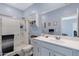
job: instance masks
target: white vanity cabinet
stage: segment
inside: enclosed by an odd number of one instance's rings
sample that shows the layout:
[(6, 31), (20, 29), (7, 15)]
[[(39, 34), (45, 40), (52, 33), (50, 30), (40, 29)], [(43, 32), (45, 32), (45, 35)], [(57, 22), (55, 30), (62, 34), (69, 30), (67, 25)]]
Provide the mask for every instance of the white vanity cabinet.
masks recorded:
[[(55, 50), (51, 49), (51, 45), (47, 44), (47, 43), (36, 40), (34, 40), (33, 39), (32, 44), (34, 47), (33, 52), (34, 56), (55, 56), (57, 54), (55, 53), (54, 55), (54, 51)], [(52, 45), (52, 47), (53, 47), (53, 46)]]
[(41, 47), (35, 47), (34, 50), (34, 56), (50, 56), (51, 55), (51, 51), (48, 49)]
[(64, 56), (64, 55), (58, 52), (53, 52), (55, 53), (51, 56)]
[(67, 47), (55, 44), (49, 42), (41, 41), (43, 40), (34, 39), (33, 41), (32, 39), (32, 44), (34, 47), (34, 51), (33, 52), (35, 53), (32, 53), (36, 56), (79, 56), (79, 50), (74, 49), (70, 47)]
[(79, 51), (77, 50), (73, 50), (73, 56), (79, 56)]
[(40, 56), (51, 56), (51, 52), (52, 52), (50, 49), (42, 47), (40, 47)]
[(72, 51), (74, 50), (71, 50), (71, 49), (60, 46), (55, 46), (55, 47), (54, 51), (59, 54), (63, 56), (72, 56)]
[(34, 56), (39, 56), (40, 54), (40, 47), (39, 47), (35, 45), (34, 46), (33, 52)]
[(52, 54), (52, 50), (40, 45), (42, 43), (40, 42), (36, 40), (37, 41), (33, 40), (35, 41), (32, 41), (32, 45), (34, 46), (33, 52), (34, 56), (51, 56)]
[(32, 43), (34, 48), (33, 47), (33, 52), (34, 56), (39, 56), (40, 54), (39, 49), (40, 51), (40, 48), (38, 44), (37, 46), (37, 41), (33, 41)]

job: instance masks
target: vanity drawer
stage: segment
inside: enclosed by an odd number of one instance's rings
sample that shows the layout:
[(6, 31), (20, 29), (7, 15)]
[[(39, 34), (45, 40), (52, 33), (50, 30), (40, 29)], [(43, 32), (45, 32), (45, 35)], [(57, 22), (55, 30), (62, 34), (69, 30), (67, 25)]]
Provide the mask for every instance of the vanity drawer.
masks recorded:
[(55, 46), (55, 51), (60, 53), (66, 56), (72, 56), (72, 50), (70, 49), (59, 46)]

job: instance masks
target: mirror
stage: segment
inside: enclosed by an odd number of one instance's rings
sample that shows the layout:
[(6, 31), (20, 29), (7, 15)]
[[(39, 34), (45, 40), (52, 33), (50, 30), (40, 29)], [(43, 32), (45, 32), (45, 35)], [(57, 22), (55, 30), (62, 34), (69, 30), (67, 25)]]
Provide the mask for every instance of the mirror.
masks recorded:
[(79, 20), (78, 12), (72, 15), (66, 16), (68, 15), (64, 16), (60, 17), (62, 18), (55, 20), (57, 19), (53, 19), (49, 20), (47, 19), (42, 22), (44, 26), (43, 27), (43, 32), (44, 34), (57, 35), (67, 36), (72, 37), (78, 37), (79, 35), (79, 23), (78, 18)]
[(78, 19), (77, 15), (73, 15), (75, 16), (62, 17), (61, 20), (61, 35), (65, 36), (76, 37), (78, 36)]
[[(49, 12), (49, 15), (44, 15), (46, 14), (42, 15), (45, 17), (43, 19), (42, 17), (42, 22), (43, 26), (42, 29), (43, 27), (42, 31), (44, 34), (55, 35), (67, 36), (72, 37), (79, 37), (79, 12), (78, 7), (75, 11), (75, 12), (70, 13), (70, 10), (69, 13), (65, 14), (66, 13), (62, 13), (62, 15), (60, 15), (58, 14), (53, 16), (54, 15), (50, 14)], [(52, 15), (52, 17), (50, 16), (51, 15)], [(51, 10), (51, 12), (52, 12), (52, 11)]]

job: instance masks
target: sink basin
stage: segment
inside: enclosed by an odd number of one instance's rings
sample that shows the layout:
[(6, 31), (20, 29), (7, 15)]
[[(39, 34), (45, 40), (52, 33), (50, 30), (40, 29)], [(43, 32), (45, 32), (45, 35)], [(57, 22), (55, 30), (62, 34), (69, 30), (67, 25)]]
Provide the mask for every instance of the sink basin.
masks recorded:
[(58, 43), (64, 43), (66, 42), (62, 39), (59, 39), (59, 40), (55, 38), (49, 38), (51, 37), (47, 38), (51, 41)]
[(62, 38), (56, 39), (56, 36), (50, 37), (52, 36), (45, 37), (47, 36), (43, 37), (46, 39), (44, 40), (48, 40), (57, 44), (63, 44), (61, 43), (65, 44), (69, 44), (73, 42), (72, 41), (71, 39)]

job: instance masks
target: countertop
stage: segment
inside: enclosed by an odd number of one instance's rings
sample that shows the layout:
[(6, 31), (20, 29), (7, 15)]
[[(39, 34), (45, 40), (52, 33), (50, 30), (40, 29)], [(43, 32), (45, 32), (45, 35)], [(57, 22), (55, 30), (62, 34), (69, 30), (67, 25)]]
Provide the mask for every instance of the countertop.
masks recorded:
[(69, 40), (69, 38), (65, 38), (63, 37), (59, 40), (55, 39), (55, 36), (50, 36), (50, 34), (48, 38), (47, 38), (44, 36), (40, 36), (36, 38), (32, 38), (35, 40), (38, 40), (46, 42), (57, 45), (69, 48), (79, 50), (79, 39), (77, 39), (75, 38), (74, 40), (70, 38)]

